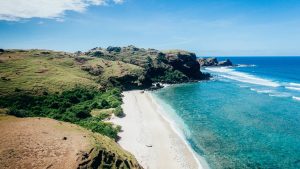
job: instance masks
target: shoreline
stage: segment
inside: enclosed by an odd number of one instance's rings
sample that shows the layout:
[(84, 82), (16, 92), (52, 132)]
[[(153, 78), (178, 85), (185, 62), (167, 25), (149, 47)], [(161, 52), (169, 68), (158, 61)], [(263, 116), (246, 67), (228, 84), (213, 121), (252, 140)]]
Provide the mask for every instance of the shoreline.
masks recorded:
[[(175, 120), (174, 120), (165, 113), (167, 113), (165, 109), (161, 106), (158, 103), (158, 102), (157, 98), (154, 97), (152, 93), (147, 93), (149, 97), (150, 97), (152, 102), (154, 102), (155, 105), (158, 110), (158, 113), (160, 113), (161, 117), (169, 124), (171, 128), (184, 143), (189, 151), (191, 152), (198, 165), (198, 169), (209, 169), (209, 166), (203, 157), (199, 155), (193, 150), (191, 146), (187, 140), (185, 135), (184, 134), (180, 129), (180, 126), (176, 124)], [(165, 86), (168, 87), (170, 86)], [(183, 123), (182, 121), (181, 123)], [(160, 110), (162, 111), (159, 111)]]
[(123, 132), (118, 133), (121, 138), (118, 143), (126, 150), (133, 154), (142, 166), (148, 169), (162, 168), (195, 169), (205, 169), (209, 167), (202, 158), (196, 154), (182, 134), (176, 128), (173, 121), (168, 118), (162, 111), (165, 111), (161, 106), (157, 104), (157, 100), (153, 98), (152, 94), (146, 91), (142, 93), (139, 89), (135, 91), (131, 91), (123, 92), (124, 97), (123, 99), (124, 103), (122, 107), (126, 116), (123, 118), (114, 117), (109, 121), (122, 126)]

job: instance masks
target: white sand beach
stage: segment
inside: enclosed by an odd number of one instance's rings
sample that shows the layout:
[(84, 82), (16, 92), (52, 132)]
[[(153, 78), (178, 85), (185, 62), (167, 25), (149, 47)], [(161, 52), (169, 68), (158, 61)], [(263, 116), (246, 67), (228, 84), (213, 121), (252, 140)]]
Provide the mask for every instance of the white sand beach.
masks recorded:
[(145, 169), (190, 169), (207, 168), (202, 166), (196, 158), (195, 154), (193, 154), (191, 150), (181, 137), (173, 130), (169, 122), (165, 120), (148, 92), (132, 91), (123, 93), (124, 97), (123, 99), (124, 103), (122, 106), (127, 117), (121, 118), (115, 117), (111, 119), (112, 122), (122, 126), (123, 131), (119, 134), (121, 138), (118, 143), (125, 149), (133, 154)]

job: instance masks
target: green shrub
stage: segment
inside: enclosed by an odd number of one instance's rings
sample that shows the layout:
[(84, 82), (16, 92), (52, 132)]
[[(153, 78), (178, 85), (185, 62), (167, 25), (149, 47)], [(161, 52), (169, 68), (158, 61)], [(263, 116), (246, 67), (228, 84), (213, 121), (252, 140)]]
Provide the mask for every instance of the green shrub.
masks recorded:
[(121, 107), (122, 106), (119, 106), (115, 108), (114, 111), (113, 111), (115, 116), (120, 117), (124, 117), (125, 114), (124, 113)]
[(103, 109), (109, 108), (109, 103), (104, 99), (102, 100), (101, 100), (99, 105), (100, 107), (101, 108), (105, 108)]
[(120, 132), (121, 128), (117, 126), (115, 126), (111, 123), (104, 122), (93, 119), (87, 119), (89, 120), (82, 121), (79, 123), (78, 124), (86, 128), (92, 130), (90, 131), (100, 133), (109, 137), (114, 138), (116, 139), (117, 137), (118, 132)]
[(100, 114), (96, 116), (96, 120), (97, 119), (100, 121), (104, 120), (112, 116), (111, 115), (111, 114), (107, 112), (102, 112), (104, 113), (100, 113)]
[(18, 109), (15, 107), (11, 107), (8, 112), (8, 114), (13, 115), (17, 117), (26, 117), (26, 112), (23, 110)]
[(168, 62), (164, 54), (159, 54), (157, 58), (157, 63), (159, 64), (163, 63), (167, 63)]

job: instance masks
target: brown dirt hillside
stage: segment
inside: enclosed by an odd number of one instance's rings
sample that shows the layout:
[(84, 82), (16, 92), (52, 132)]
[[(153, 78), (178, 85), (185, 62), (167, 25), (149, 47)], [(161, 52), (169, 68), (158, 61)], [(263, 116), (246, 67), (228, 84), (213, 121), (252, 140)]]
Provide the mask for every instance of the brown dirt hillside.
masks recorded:
[(138, 169), (142, 168), (138, 164), (135, 158), (110, 139), (106, 137), (88, 131), (82, 128), (72, 124), (45, 118), (18, 118), (4, 115), (0, 117), (0, 168), (3, 169), (28, 168), (32, 169), (36, 168), (51, 169), (63, 169), (86, 168), (127, 168)]

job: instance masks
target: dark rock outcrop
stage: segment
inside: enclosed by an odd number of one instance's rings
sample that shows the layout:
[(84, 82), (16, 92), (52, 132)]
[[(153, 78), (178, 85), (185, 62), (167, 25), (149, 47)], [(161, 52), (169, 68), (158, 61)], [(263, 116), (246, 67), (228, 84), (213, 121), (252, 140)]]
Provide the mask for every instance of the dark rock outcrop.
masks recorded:
[(168, 64), (172, 66), (174, 70), (177, 70), (181, 72), (192, 80), (192, 79), (197, 80), (201, 80), (202, 74), (200, 70), (200, 65), (197, 61), (196, 59), (196, 55), (193, 53), (188, 52), (184, 51), (176, 51), (174, 52), (167, 52), (165, 55)]
[(220, 61), (220, 62), (216, 59), (218, 58), (201, 58), (199, 59), (198, 60), (198, 61), (201, 67), (219, 66), (233, 66), (233, 63), (228, 59), (224, 61)]
[(233, 64), (228, 58), (227, 60), (219, 62), (218, 66), (233, 66)]
[(198, 61), (200, 65), (201, 66), (205, 66), (203, 67), (208, 66), (218, 66), (218, 62), (217, 58), (202, 58), (198, 60)]

